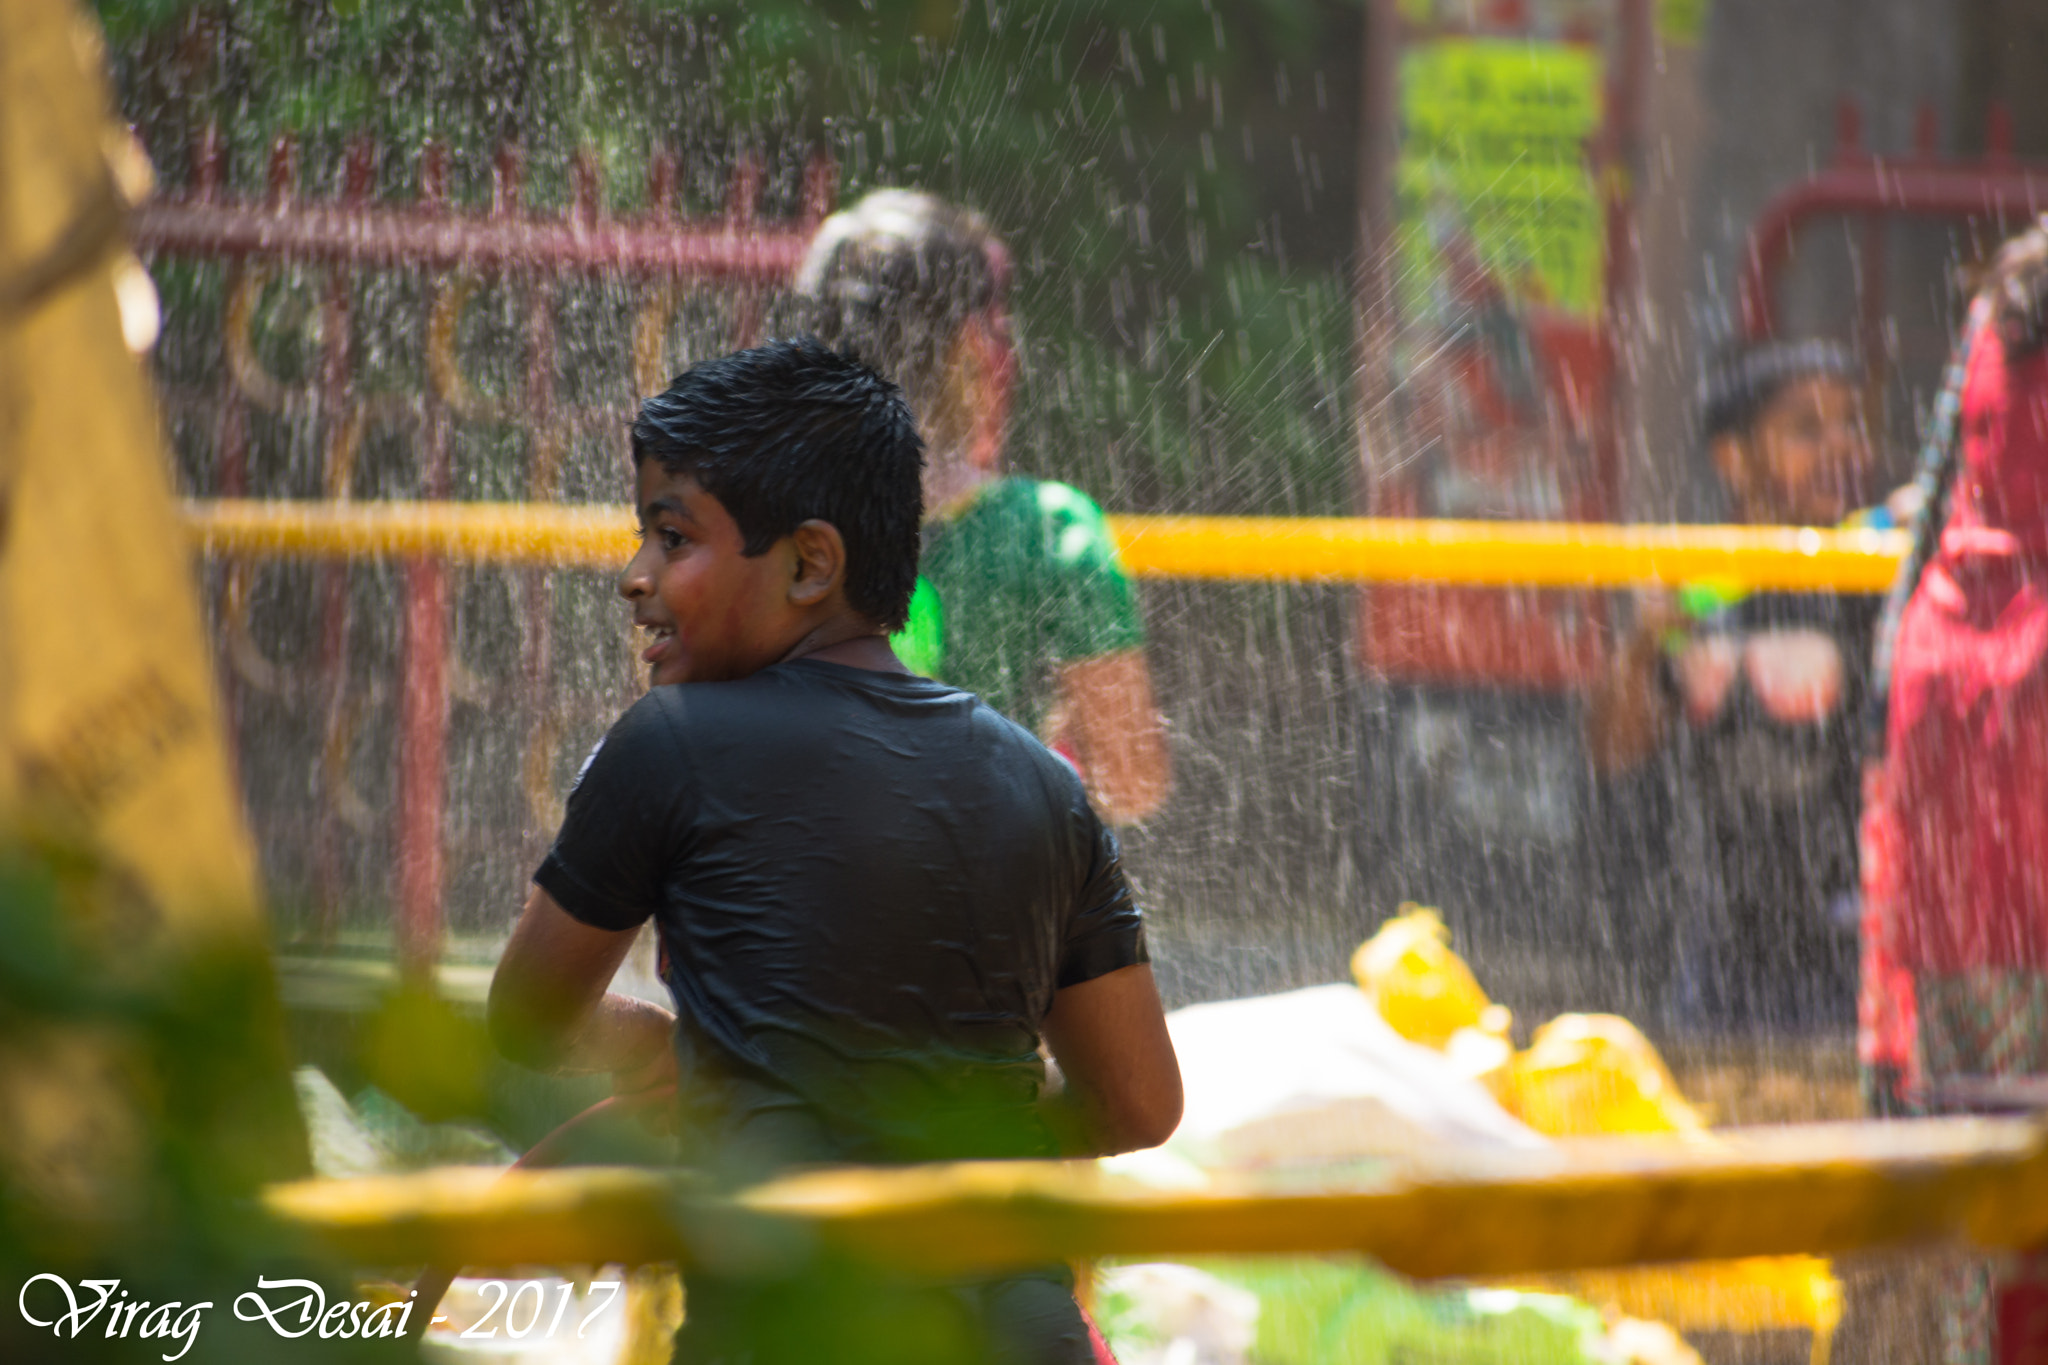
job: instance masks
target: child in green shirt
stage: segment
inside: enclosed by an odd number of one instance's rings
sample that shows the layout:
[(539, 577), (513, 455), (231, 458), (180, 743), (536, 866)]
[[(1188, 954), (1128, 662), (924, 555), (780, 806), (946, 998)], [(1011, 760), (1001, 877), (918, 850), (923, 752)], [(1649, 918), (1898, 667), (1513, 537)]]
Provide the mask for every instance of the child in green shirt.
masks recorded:
[(978, 215), (924, 193), (881, 189), (822, 225), (798, 282), (814, 303), (812, 325), (823, 338), (864, 355), (904, 389), (927, 445), (925, 551), (908, 627), (893, 642), (909, 667), (961, 686), (1040, 735), (1080, 770), (1100, 811), (1113, 822), (1141, 820), (1158, 808), (1170, 786), (1170, 764), (1143, 650), (1145, 638), (1133, 591), (1099, 506), (1073, 486), (999, 473), (1015, 368), (1005, 303), (1010, 265), (1007, 251)]

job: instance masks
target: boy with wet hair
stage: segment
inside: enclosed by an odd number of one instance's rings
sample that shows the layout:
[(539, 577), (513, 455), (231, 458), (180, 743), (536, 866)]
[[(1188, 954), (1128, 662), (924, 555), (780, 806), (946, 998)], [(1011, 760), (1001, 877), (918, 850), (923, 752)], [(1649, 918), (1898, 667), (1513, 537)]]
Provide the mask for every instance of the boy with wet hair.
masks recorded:
[(1162, 805), (1170, 785), (1170, 760), (1154, 699), (1136, 598), (1099, 505), (1073, 486), (1001, 472), (1016, 366), (1008, 316), (1009, 253), (980, 215), (924, 192), (884, 188), (822, 223), (797, 278), (817, 334), (870, 360), (905, 391), (927, 447), (925, 547), (921, 580), (896, 650), (913, 669), (966, 687), (1037, 734), (1077, 766), (1104, 816), (1117, 823), (1143, 820)]
[(1701, 388), (1700, 427), (1712, 463), (1732, 506), (1733, 520), (1743, 523), (1833, 526), (1860, 509), (1873, 469), (1873, 454), (1864, 429), (1861, 388), (1865, 371), (1845, 346), (1827, 339), (1741, 345), (1719, 359)]
[[(491, 986), (490, 1023), (501, 1050), (524, 1064), (559, 1071), (610, 1071), (625, 1096), (673, 1086), (684, 1160), (735, 1181), (798, 1163), (1099, 1154), (1157, 1144), (1179, 1121), (1179, 1077), (1118, 850), (1067, 765), (972, 695), (906, 671), (889, 647), (916, 583), (920, 513), (920, 444), (898, 391), (860, 363), (808, 340), (774, 343), (696, 366), (643, 406), (631, 433), (642, 544), (618, 584), (648, 638), (651, 686), (591, 755)], [(693, 1272), (679, 1360), (872, 1359), (1085, 1361), (1088, 1340), (1061, 1272), (949, 1286), (905, 1299), (933, 1353), (859, 1348), (818, 1309), (841, 1281), (743, 1281)], [(654, 919), (677, 1012), (605, 992), (641, 922)], [(1048, 1092), (1041, 1041), (1060, 1065), (1065, 1087)]]
[[(1588, 698), (1587, 737), (1593, 765), (1616, 812), (1669, 812), (1639, 819), (1630, 836), (1646, 844), (1644, 864), (1669, 877), (1669, 978), (1662, 1005), (1683, 1025), (1802, 1031), (1846, 1027), (1854, 1018), (1857, 899), (1856, 826), (1861, 762), (1859, 730), (1879, 603), (1875, 598), (1816, 593), (1751, 593), (1734, 584), (1705, 581), (1683, 585), (1674, 598), (1646, 598), (1603, 683)], [(1875, 463), (1862, 416), (1861, 367), (1839, 343), (1811, 340), (1753, 344), (1724, 354), (1707, 374), (1700, 393), (1700, 434), (1736, 521), (1751, 524), (1887, 524), (1884, 509), (1859, 512)]]

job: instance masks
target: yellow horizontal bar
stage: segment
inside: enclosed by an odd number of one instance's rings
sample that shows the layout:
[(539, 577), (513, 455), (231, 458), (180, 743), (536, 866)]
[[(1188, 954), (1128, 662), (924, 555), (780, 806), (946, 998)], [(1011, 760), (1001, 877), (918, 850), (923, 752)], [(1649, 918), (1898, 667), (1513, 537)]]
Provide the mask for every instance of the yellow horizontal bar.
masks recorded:
[[(1407, 519), (1132, 516), (1110, 518), (1126, 566), (1140, 577), (1262, 581), (1418, 581), (1457, 585), (1609, 588), (1723, 577), (1757, 588), (1880, 592), (1888, 588), (1907, 543), (1903, 532), (1764, 527), (1533, 523)], [(378, 558), (424, 556), (460, 560), (598, 567), (621, 566), (634, 547), (632, 510), (622, 506), (527, 504), (222, 500), (187, 502), (186, 516), (205, 553), (236, 556)]]
[(261, 558), (332, 558), (373, 559), (419, 557), (583, 567), (622, 567), (636, 547), (635, 513), (627, 506), (464, 502), (375, 502), (260, 500), (194, 500), (185, 502), (186, 520), (204, 554)]
[(1366, 518), (1123, 517), (1111, 519), (1125, 562), (1139, 576), (1220, 579), (1416, 581), (1473, 586), (1612, 588), (1723, 577), (1757, 588), (1881, 592), (1888, 589), (1907, 546), (1903, 533), (1771, 527), (1542, 523)]
[(759, 1247), (819, 1240), (866, 1258), (936, 1275), (994, 1271), (1077, 1258), (1361, 1251), (1408, 1275), (1498, 1277), (1629, 1265), (1798, 1253), (1832, 1254), (1912, 1242), (1963, 1241), (1987, 1248), (2030, 1248), (2048, 1242), (2048, 1140), (2033, 1121), (1959, 1119), (1732, 1130), (1668, 1141), (1600, 1139), (1533, 1153), (1444, 1158), (1445, 1167), (1315, 1187), (1296, 1173), (1273, 1181), (1225, 1177), (1203, 1192), (1161, 1191), (1105, 1174), (1092, 1164), (1001, 1163), (809, 1172), (714, 1202), (674, 1175), (616, 1168), (510, 1174), (473, 1170), (273, 1187), (265, 1201), (274, 1212), (357, 1263), (492, 1265), (690, 1259), (697, 1237), (729, 1249), (750, 1217), (799, 1226), (806, 1236), (758, 1239)]

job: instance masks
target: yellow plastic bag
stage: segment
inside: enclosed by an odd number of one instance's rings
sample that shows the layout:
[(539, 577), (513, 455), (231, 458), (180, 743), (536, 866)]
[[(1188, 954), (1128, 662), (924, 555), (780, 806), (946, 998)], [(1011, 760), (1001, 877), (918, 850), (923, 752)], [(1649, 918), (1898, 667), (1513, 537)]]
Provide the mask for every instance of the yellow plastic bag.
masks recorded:
[[(1537, 1131), (1553, 1137), (1704, 1132), (1706, 1122), (1683, 1095), (1656, 1049), (1630, 1021), (1611, 1014), (1562, 1015), (1537, 1029), (1528, 1050), (1510, 1055), (1508, 1010), (1490, 1002), (1469, 968), (1450, 948), (1448, 931), (1434, 910), (1410, 903), (1358, 949), (1350, 962), (1354, 978), (1391, 1027), (1407, 1039), (1443, 1051), (1454, 1070), (1485, 1082), (1507, 1110)], [(1808, 1256), (1788, 1256), (1523, 1278), (1514, 1285), (1566, 1293), (1634, 1317), (1658, 1319), (1681, 1330), (1760, 1330), (1804, 1327), (1812, 1331), (1812, 1365), (1826, 1365), (1832, 1333), (1841, 1316), (1840, 1289), (1826, 1260)]]
[(1655, 1048), (1627, 1019), (1606, 1014), (1565, 1014), (1538, 1028), (1529, 1048), (1513, 1057), (1506, 1076), (1506, 1106), (1537, 1132), (1558, 1137), (1637, 1133), (1700, 1132), (1707, 1127), (1698, 1112), (1687, 1102)]
[[(1500, 1079), (1504, 1106), (1537, 1131), (1554, 1137), (1703, 1132), (1707, 1124), (1686, 1100), (1655, 1048), (1628, 1020), (1613, 1015), (1565, 1014), (1538, 1029), (1529, 1048), (1514, 1057)], [(1534, 1282), (1637, 1317), (1655, 1318), (1681, 1330), (1754, 1331), (1789, 1328), (1810, 1329), (1813, 1365), (1826, 1364), (1833, 1331), (1841, 1316), (1840, 1289), (1826, 1260), (1809, 1256), (1785, 1256), (1581, 1273), (1542, 1278)]]
[(1468, 967), (1448, 946), (1449, 934), (1435, 910), (1404, 902), (1399, 916), (1389, 920), (1354, 953), (1350, 964), (1354, 978), (1386, 1022), (1404, 1038), (1442, 1051), (1450, 1047), (1454, 1036), (1467, 1029), (1498, 1038), (1506, 1035), (1511, 1018), (1507, 1009), (1491, 1003)]

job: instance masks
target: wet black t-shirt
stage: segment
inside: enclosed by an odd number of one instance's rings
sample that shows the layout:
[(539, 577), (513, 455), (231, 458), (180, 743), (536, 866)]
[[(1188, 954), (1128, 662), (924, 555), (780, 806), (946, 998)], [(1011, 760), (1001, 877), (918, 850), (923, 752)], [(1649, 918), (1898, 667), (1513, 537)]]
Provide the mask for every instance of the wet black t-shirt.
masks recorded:
[(1691, 964), (1706, 1016), (1773, 1026), (1839, 1026), (1853, 1020), (1861, 729), (1879, 598), (1774, 592), (1749, 596), (1702, 621), (1681, 653), (1667, 662), (1666, 684), (1684, 719), (1677, 766), (1683, 817), (1671, 857), (1689, 880), (1680, 895), (1695, 935), (1689, 949), (1704, 960)]
[(735, 682), (655, 687), (619, 720), (584, 767), (556, 843), (534, 879), (575, 919), (619, 931), (655, 917), (677, 1008), (685, 1157), (713, 1166), (757, 1168), (796, 1161), (929, 1159), (1050, 1154), (1034, 1105), (1043, 1079), (1038, 1030), (1057, 990), (1147, 960), (1140, 918), (1109, 835), (1067, 764), (972, 695), (930, 680), (799, 659)]
[(1667, 684), (1686, 719), (1687, 757), (1719, 844), (1731, 857), (1731, 876), (1758, 898), (1781, 902), (1786, 914), (1823, 915), (1833, 900), (1856, 891), (1855, 831), (1860, 782), (1861, 730), (1878, 599), (1786, 593), (1750, 595), (1701, 625), (1691, 647), (1703, 651), (1717, 644), (1725, 651), (1724, 675), (1689, 685), (1677, 663), (1667, 671)]

